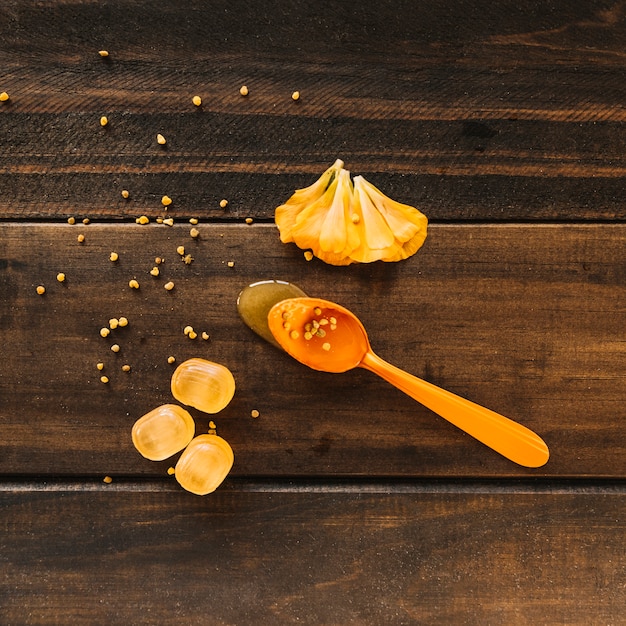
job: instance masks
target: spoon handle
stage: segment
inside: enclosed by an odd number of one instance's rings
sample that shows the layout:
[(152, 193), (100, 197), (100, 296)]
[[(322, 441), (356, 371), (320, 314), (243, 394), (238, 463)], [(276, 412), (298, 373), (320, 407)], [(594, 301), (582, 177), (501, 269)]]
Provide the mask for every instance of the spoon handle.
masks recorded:
[(392, 365), (369, 351), (358, 365), (375, 373), (399, 389), (445, 419), (510, 460), (525, 467), (539, 467), (548, 462), (549, 451), (545, 442), (535, 433), (522, 425), (499, 414), (416, 377)]

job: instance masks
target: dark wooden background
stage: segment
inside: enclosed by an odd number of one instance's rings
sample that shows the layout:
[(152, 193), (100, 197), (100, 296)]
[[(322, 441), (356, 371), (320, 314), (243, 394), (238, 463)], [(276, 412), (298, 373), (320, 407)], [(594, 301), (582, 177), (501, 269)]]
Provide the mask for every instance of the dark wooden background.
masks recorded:
[[(626, 90), (626, 2), (494, 2), (481, 1), (318, 2), (9, 0), (0, 5), (0, 90), (10, 93), (0, 112), (0, 624), (545, 624), (618, 625), (626, 614), (625, 260)], [(508, 462), (363, 369), (337, 376), (309, 371), (254, 335), (236, 316), (236, 295), (249, 283), (269, 277), (293, 281), (310, 294), (336, 300), (361, 316), (377, 353), (402, 368), (522, 422), (546, 438), (552, 457), (545, 467), (531, 471)], [(279, 243), (273, 212), (297, 188), (311, 184), (337, 157), (395, 199), (419, 207), (431, 220), (425, 247), (406, 262), (337, 268), (305, 259), (299, 249)], [(236, 453), (233, 471), (215, 494), (202, 498), (185, 493), (166, 472), (172, 461), (148, 462), (133, 449), (129, 430), (138, 416), (170, 400), (168, 355), (219, 360), (233, 371), (238, 387), (233, 402), (213, 419)], [(131, 324), (113, 334), (123, 350), (114, 356), (98, 329), (122, 314)], [(156, 224), (164, 194), (171, 196), (172, 227)], [(211, 333), (210, 341), (188, 340), (181, 330), (188, 324)], [(155, 255), (165, 257), (161, 279), (149, 276)], [(183, 244), (195, 259), (189, 267), (179, 261), (176, 247)], [(110, 385), (100, 384), (96, 362), (103, 360)], [(191, 217), (199, 218), (199, 239), (189, 237)], [(210, 418), (195, 410), (199, 433)], [(152, 219), (145, 227), (134, 222), (141, 214)], [(161, 287), (171, 278), (177, 285), (171, 293)]]

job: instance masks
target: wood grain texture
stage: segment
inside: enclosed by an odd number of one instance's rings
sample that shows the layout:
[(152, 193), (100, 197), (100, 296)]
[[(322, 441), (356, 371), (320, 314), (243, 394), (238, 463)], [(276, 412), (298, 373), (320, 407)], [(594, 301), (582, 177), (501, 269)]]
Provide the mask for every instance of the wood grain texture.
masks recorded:
[(38, 491), (0, 494), (0, 618), (4, 624), (230, 624), (410, 625), (423, 623), (512, 626), (541, 623), (593, 626), (621, 623), (626, 599), (626, 556), (624, 549), (626, 503), (623, 495), (561, 493), (544, 495), (495, 493), (485, 494), (433, 493), (406, 494), (288, 493), (217, 493), (209, 500), (182, 493), (117, 491), (114, 482), (109, 492)]
[[(173, 367), (165, 361), (171, 353), (179, 362), (197, 355), (226, 364), (233, 372), (238, 386), (234, 401), (214, 419), (237, 453), (234, 475), (254, 475), (549, 476), (624, 476), (623, 408), (626, 396), (623, 362), (624, 269), (622, 259), (626, 231), (624, 225), (531, 225), (433, 226), (423, 249), (406, 262), (337, 268), (318, 261), (306, 262), (296, 246), (281, 244), (274, 225), (200, 225), (199, 240), (189, 237), (189, 225), (59, 225), (3, 224), (0, 231), (4, 247), (0, 336), (5, 351), (0, 368), (3, 469), (7, 474), (163, 474), (169, 463), (148, 463), (133, 450), (128, 431), (136, 419), (159, 404), (171, 401), (169, 382)], [(406, 370), (523, 423), (544, 436), (553, 453), (549, 464), (540, 470), (523, 470), (482, 446), (373, 375), (360, 369), (336, 376), (308, 370), (253, 334), (240, 320), (235, 309), (238, 294), (245, 285), (267, 277), (293, 281), (310, 294), (335, 300), (361, 316), (376, 352)], [(99, 329), (120, 314), (129, 318), (129, 326), (101, 339)], [(210, 342), (186, 339), (182, 329), (188, 324), (211, 335)], [(159, 279), (149, 276), (156, 255), (166, 258)], [(196, 260), (187, 267), (175, 249), (182, 243)], [(95, 364), (103, 361), (111, 384), (101, 385)], [(209, 417), (196, 412), (199, 429), (205, 429)], [(162, 288), (170, 278), (177, 284), (171, 293)], [(131, 278), (140, 280), (139, 291), (127, 287)], [(117, 341), (123, 347), (117, 356), (108, 349)], [(38, 283), (48, 287), (44, 297), (35, 294)], [(120, 254), (118, 263), (108, 261), (111, 249)], [(55, 280), (59, 270), (67, 275), (63, 285)], [(120, 372), (122, 363), (132, 364), (132, 373)], [(87, 236), (83, 245), (75, 240), (80, 231)], [(261, 411), (260, 419), (250, 418), (252, 408)]]
[[(626, 607), (624, 377), (626, 108), (626, 3), (622, 0), (358, 2), (207, 0), (4, 0), (0, 5), (0, 91), (11, 95), (0, 107), (0, 623), (9, 625), (98, 624), (398, 624), (617, 626)], [(362, 317), (376, 353), (412, 373), (514, 418), (542, 434), (552, 451), (550, 462), (539, 470), (519, 469), (362, 369), (336, 376), (309, 371), (255, 336), (236, 316), (235, 301), (242, 286), (265, 277), (291, 280), (311, 294), (334, 299)], [(274, 209), (299, 188), (311, 184), (337, 157), (394, 199), (419, 207), (431, 221), (426, 246), (407, 262), (340, 268), (303, 260), (302, 251), (281, 244), (273, 224)], [(211, 498), (184, 493), (166, 471), (172, 461), (148, 462), (133, 449), (129, 431), (136, 418), (170, 398), (168, 356), (210, 358), (230, 366), (238, 383), (234, 401), (213, 419), (236, 453), (233, 472)], [(164, 194), (172, 197), (173, 228), (155, 225)], [(98, 329), (122, 314), (131, 324), (103, 340)], [(210, 341), (189, 341), (182, 332), (185, 324), (210, 333)], [(156, 255), (165, 257), (160, 279), (148, 275)], [(196, 260), (185, 267), (175, 249), (182, 243)], [(189, 217), (201, 218), (199, 240), (189, 237)], [(198, 432), (206, 430), (209, 417), (194, 411)], [(96, 362), (103, 360), (110, 384), (101, 384)], [(134, 220), (145, 213), (153, 222), (142, 228)], [(68, 226), (69, 215), (92, 224)], [(131, 277), (142, 283), (138, 292), (127, 288)]]
[[(0, 6), (0, 83), (13, 97), (0, 107), (0, 143), (5, 157), (0, 164), (0, 215), (6, 218), (64, 219), (78, 208), (88, 216), (116, 220), (159, 211), (158, 199), (164, 192), (174, 197), (181, 213), (234, 221), (250, 214), (263, 220), (298, 187), (310, 184), (335, 158), (342, 158), (354, 173), (365, 175), (392, 197), (420, 207), (434, 220), (609, 220), (624, 217), (620, 201), (626, 169), (624, 46), (626, 35), (623, 3), (516, 3), (398, 2), (385, 6), (372, 2), (361, 2), (357, 11), (347, 3), (270, 2), (252, 10), (249, 1), (185, 2), (175, 8), (168, 2), (51, 2), (44, 5), (16, 0)], [(157, 131), (169, 138), (165, 150), (154, 142)], [(204, 98), (201, 110), (190, 103), (196, 92)], [(125, 186), (133, 195), (123, 203), (118, 192)], [(242, 99), (237, 89), (247, 83), (251, 95)], [(105, 130), (97, 122), (104, 113), (111, 121)], [(218, 206), (224, 196), (231, 201), (227, 212)], [(103, 47), (111, 52), (106, 60), (96, 53)], [(290, 98), (295, 89), (303, 95), (297, 103)]]

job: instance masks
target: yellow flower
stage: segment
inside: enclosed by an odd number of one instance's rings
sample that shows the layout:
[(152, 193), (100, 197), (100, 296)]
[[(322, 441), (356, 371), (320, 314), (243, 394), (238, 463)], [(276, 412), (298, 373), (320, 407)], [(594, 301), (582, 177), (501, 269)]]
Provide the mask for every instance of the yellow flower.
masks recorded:
[(303, 249), (309, 249), (321, 260), (334, 265), (346, 265), (356, 262), (366, 263), (379, 260), (386, 261), (397, 261), (409, 257), (421, 247), (427, 235), (427, 218), (415, 208), (392, 200), (361, 176), (355, 177), (353, 184), (341, 160), (337, 160), (313, 185), (296, 191), (288, 201), (276, 209), (275, 219), (283, 243), (293, 242)]

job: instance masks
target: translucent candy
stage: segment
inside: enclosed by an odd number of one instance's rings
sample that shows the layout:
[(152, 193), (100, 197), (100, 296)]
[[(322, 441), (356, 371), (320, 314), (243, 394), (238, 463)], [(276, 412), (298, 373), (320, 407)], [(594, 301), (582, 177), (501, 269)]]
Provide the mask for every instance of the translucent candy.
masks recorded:
[(213, 414), (219, 412), (229, 404), (235, 392), (235, 383), (234, 378), (230, 370), (221, 364), (198, 358), (192, 358), (179, 365), (171, 377), (171, 390), (174, 397), (183, 404), (194, 407), (206, 413)]
[(180, 485), (188, 491), (197, 495), (205, 495), (214, 491), (224, 480), (232, 467), (234, 460), (234, 456), (231, 446), (222, 438), (213, 434), (205, 434), (194, 438), (181, 455), (176, 465), (175, 476)]
[(132, 439), (136, 448), (144, 457), (154, 461), (158, 461), (168, 458), (183, 449), (192, 439), (195, 433), (195, 423), (190, 414), (183, 408), (173, 404), (166, 404), (156, 408), (137, 420), (132, 429)]

